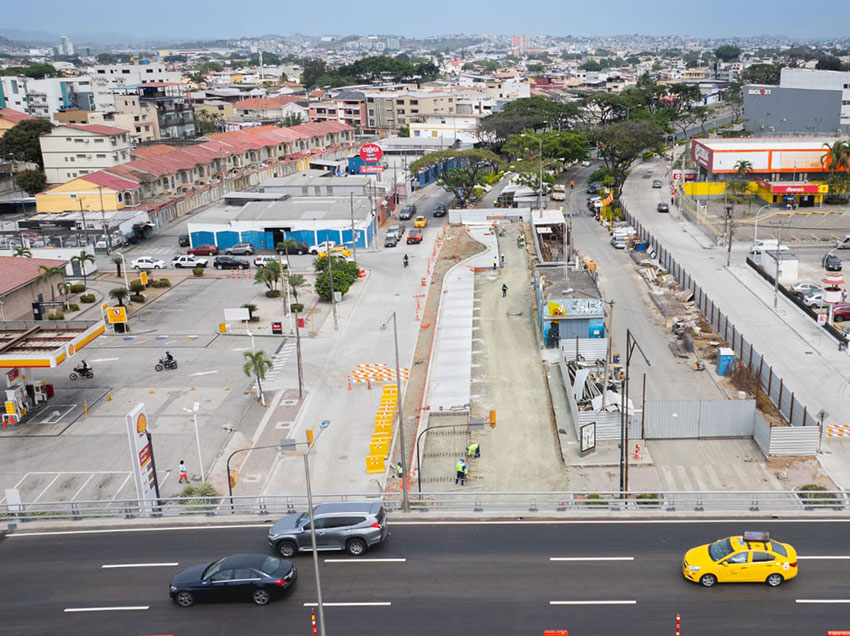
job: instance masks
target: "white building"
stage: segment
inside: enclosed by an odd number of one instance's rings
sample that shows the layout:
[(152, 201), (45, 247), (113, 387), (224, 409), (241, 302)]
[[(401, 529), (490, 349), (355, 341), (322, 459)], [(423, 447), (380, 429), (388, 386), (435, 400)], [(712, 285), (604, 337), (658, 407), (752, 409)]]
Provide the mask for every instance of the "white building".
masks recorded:
[(167, 70), (166, 65), (161, 63), (148, 63), (144, 64), (124, 64), (96, 65), (89, 70), (95, 94), (94, 101), (94, 110), (107, 112), (115, 110), (114, 89), (154, 82), (182, 83), (182, 74), (178, 71)]
[(841, 104), (839, 120), (839, 126), (850, 126), (850, 72), (805, 69), (785, 67), (781, 69), (780, 80), (780, 87), (784, 89), (799, 89), (837, 91), (841, 91)]
[(34, 117), (49, 119), (58, 111), (75, 108), (83, 110), (94, 110), (92, 88), (92, 82), (88, 76), (57, 78), (33, 79), (21, 76), (0, 76), (0, 108), (10, 108), (29, 114)]
[(88, 125), (64, 124), (39, 137), (46, 176), (49, 184), (62, 184), (74, 178), (128, 162), (130, 158), (129, 134), (126, 130), (100, 125)]
[(58, 49), (58, 54), (61, 56), (74, 56), (74, 48), (72, 43), (69, 37), (65, 35), (61, 35), (59, 44)]

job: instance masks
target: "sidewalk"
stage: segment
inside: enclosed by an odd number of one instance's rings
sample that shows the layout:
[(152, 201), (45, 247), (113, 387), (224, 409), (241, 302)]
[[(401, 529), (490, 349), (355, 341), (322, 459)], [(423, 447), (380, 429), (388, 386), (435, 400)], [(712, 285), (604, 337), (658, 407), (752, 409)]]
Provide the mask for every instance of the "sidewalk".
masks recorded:
[[(647, 187), (649, 181), (640, 177), (648, 173), (656, 175), (662, 171), (657, 161), (637, 165), (624, 188), (624, 199), (629, 203), (629, 211), (639, 219), (686, 269), (743, 334), (744, 338), (762, 354), (778, 376), (812, 415), (824, 408), (828, 413), (826, 423), (845, 424), (850, 400), (850, 358), (838, 349), (834, 340), (822, 335), (818, 326), (782, 298), (777, 311), (773, 309), (771, 292), (746, 269), (741, 249), (733, 249), (733, 266), (727, 269), (725, 248), (708, 247), (693, 236), (700, 233), (686, 221), (667, 215), (658, 215), (654, 210), (658, 194)], [(850, 488), (850, 449), (845, 450), (837, 444), (818, 458), (833, 480), (842, 488)]]

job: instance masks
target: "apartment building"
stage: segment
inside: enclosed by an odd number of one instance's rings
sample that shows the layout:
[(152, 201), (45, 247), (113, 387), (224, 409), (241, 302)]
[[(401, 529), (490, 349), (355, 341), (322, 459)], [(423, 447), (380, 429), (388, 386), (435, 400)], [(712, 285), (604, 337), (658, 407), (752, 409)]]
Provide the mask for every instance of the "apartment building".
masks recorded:
[(64, 110), (76, 108), (86, 110), (94, 110), (92, 86), (90, 79), (86, 76), (67, 78), (47, 78), (38, 80), (20, 76), (0, 76), (0, 108), (10, 108), (38, 118), (50, 119), (54, 113)]
[(51, 184), (60, 184), (74, 178), (126, 163), (130, 161), (129, 133), (123, 129), (99, 125), (61, 124), (39, 138), (47, 181)]
[(149, 107), (156, 113), (159, 130), (160, 139), (183, 140), (195, 138), (197, 134), (194, 111), (187, 97), (186, 87), (182, 83), (168, 82), (151, 82), (140, 85), (128, 86), (122, 89), (116, 89), (115, 99), (120, 100), (123, 95), (138, 95), (140, 107)]
[(365, 93), (358, 91), (345, 91), (327, 100), (316, 102), (310, 102), (309, 121), (338, 121), (362, 130), (368, 125)]
[(164, 63), (146, 63), (128, 64), (94, 65), (90, 70), (89, 74), (95, 91), (93, 110), (108, 112), (115, 110), (115, 101), (116, 89), (156, 82), (182, 83), (182, 73), (178, 71), (168, 70)]
[(275, 97), (256, 97), (244, 99), (235, 103), (233, 107), (237, 119), (244, 121), (260, 121), (272, 123), (283, 120), (289, 115), (298, 115), (305, 124), (309, 120), (310, 112), (307, 100), (303, 97), (299, 97), (288, 95), (280, 95)]
[(367, 129), (378, 131), (397, 131), (399, 127), (406, 125), (413, 121), (419, 121), (422, 117), (437, 115), (453, 115), (456, 111), (455, 97), (449, 92), (407, 91), (394, 93), (366, 93), (367, 121)]
[(111, 112), (87, 111), (72, 109), (58, 112), (53, 115), (53, 120), (58, 123), (73, 124), (98, 124), (120, 128), (128, 132), (131, 146), (155, 141), (160, 139), (157, 111), (149, 104), (141, 104), (139, 96), (131, 94), (116, 95), (115, 104), (115, 110)]

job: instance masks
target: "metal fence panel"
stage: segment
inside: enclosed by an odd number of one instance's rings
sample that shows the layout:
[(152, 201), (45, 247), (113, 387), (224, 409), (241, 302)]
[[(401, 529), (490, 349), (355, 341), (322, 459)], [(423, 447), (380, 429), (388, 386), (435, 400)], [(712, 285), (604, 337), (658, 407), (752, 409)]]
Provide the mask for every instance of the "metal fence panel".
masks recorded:
[(781, 396), (781, 410), (783, 414), (790, 423), (791, 420), (791, 412), (792, 396), (791, 392), (786, 385), (782, 385)]
[(559, 346), (561, 355), (561, 359), (572, 360), (577, 359), (577, 355), (588, 361), (599, 360), (605, 360), (607, 355), (607, 338), (573, 338), (571, 339), (562, 339)]
[[(608, 412), (604, 413), (588, 411), (578, 412), (577, 421), (577, 426), (579, 427), (587, 423), (596, 422), (596, 440), (619, 440), (621, 433), (621, 419), (620, 412)], [(630, 424), (630, 436), (634, 436), (634, 426)], [(639, 437), (639, 428), (637, 434)]]
[(818, 446), (820, 431), (818, 426), (804, 427), (771, 427), (770, 432), (770, 438), (769, 455), (799, 456), (816, 455)]
[(754, 431), (753, 438), (760, 449), (765, 456), (769, 456), (770, 452), (770, 425), (762, 415), (757, 410), (753, 414), (753, 423)]
[(780, 404), (779, 400), (781, 392), (780, 391), (780, 379), (774, 374), (772, 374), (772, 369), (771, 374), (769, 381), (769, 396), (775, 405), (779, 405)]
[(756, 409), (755, 399), (754, 400), (700, 401), (700, 417), (699, 438), (714, 437), (751, 437), (753, 433), (753, 414)]
[(700, 411), (699, 402), (648, 402), (645, 406), (645, 420), (644, 427), (646, 439), (668, 439), (697, 438), (699, 434), (699, 415)]

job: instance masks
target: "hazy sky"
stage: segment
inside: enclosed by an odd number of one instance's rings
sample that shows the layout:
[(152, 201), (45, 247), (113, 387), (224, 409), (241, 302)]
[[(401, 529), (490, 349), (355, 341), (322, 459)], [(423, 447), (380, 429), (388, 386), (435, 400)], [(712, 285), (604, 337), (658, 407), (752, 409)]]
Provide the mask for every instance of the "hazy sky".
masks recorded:
[(34, 4), (10, 1), (4, 8), (2, 27), (73, 34), (118, 33), (141, 37), (219, 38), (274, 33), (285, 35), (298, 32), (308, 35), (370, 33), (418, 36), (463, 33), (581, 35), (638, 33), (653, 35), (680, 34), (713, 37), (768, 34), (804, 38), (826, 38), (847, 35), (850, 18), (850, 1), (828, 0), (808, 5), (797, 0), (718, 0), (705, 1), (617, 0), (592, 1), (584, 0), (425, 0), (417, 3), (410, 0), (288, 0), (235, 2), (231, 0), (148, 0), (128, 3), (121, 0), (35, 0)]

